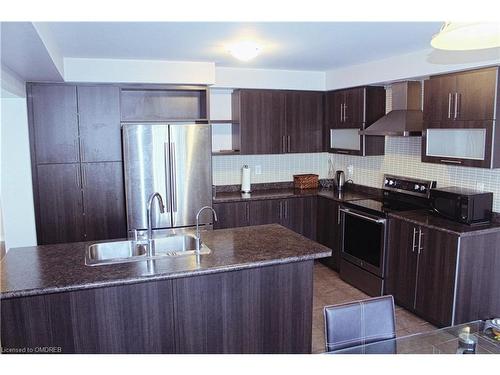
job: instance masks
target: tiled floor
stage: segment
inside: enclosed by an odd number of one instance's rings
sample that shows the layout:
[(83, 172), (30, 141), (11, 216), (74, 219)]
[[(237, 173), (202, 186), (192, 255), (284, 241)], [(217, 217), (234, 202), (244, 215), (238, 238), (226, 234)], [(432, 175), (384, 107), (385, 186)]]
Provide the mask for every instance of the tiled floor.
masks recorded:
[[(313, 353), (323, 352), (325, 347), (324, 328), (323, 307), (325, 306), (368, 298), (369, 296), (357, 289), (341, 280), (338, 273), (316, 261), (314, 272), (313, 311), (312, 350)], [(402, 336), (436, 329), (436, 327), (414, 315), (401, 307), (396, 306), (396, 336)]]

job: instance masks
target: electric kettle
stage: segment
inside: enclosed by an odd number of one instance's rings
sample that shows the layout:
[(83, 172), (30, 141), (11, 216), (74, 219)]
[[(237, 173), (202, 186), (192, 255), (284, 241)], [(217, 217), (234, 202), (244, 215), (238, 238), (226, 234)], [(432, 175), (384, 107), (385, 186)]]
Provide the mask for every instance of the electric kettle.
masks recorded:
[(334, 185), (337, 190), (343, 190), (343, 189), (345, 182), (345, 176), (344, 171), (340, 170), (337, 170), (334, 179)]

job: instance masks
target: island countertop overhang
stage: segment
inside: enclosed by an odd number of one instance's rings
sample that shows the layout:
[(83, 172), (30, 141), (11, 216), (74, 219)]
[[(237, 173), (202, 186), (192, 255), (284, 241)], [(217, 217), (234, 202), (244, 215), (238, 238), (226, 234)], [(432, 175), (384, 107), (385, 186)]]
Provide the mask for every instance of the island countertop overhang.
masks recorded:
[(0, 288), (0, 298), (4, 299), (103, 287), (194, 276), (198, 275), (239, 270), (323, 258), (331, 255), (330, 249), (304, 237), (278, 224), (265, 225), (209, 231), (202, 232), (202, 240), (212, 250), (211, 254), (202, 256), (198, 265), (194, 256), (190, 256), (92, 267), (84, 265), (84, 257), (87, 246), (93, 242), (83, 242), (18, 248), (9, 251), (0, 264), (1, 275)]

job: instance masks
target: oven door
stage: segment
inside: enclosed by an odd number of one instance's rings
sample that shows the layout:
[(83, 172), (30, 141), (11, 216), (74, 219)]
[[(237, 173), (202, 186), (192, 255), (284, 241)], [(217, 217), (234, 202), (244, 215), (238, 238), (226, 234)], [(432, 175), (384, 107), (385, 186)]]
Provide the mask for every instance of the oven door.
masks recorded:
[(342, 232), (341, 245), (341, 254), (343, 258), (376, 275), (383, 278), (384, 274), (385, 251), (386, 245), (386, 219), (368, 214), (348, 208), (340, 207)]

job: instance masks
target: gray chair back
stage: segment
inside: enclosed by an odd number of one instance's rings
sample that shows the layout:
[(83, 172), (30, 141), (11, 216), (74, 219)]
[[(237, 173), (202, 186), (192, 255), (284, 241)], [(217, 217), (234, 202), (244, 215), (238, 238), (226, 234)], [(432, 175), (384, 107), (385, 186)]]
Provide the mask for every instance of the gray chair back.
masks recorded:
[(394, 302), (392, 295), (387, 296), (378, 297), (347, 303), (324, 307), (326, 350), (327, 352), (375, 342), (395, 338), (395, 325)]

